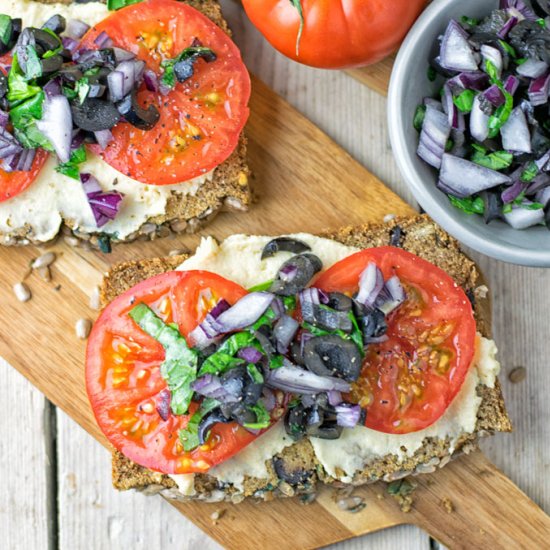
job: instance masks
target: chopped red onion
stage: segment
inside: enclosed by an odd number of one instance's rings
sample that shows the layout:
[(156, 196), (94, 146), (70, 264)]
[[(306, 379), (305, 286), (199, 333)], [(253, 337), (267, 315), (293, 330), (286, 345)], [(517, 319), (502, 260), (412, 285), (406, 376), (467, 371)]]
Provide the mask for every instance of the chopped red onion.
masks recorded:
[(504, 88), (506, 92), (507, 92), (513, 96), (516, 92), (519, 86), (520, 82), (518, 78), (512, 75), (509, 75), (504, 84)]
[(108, 145), (113, 139), (113, 133), (108, 129), (104, 129), (106, 130), (102, 130), (94, 132), (95, 138), (101, 149), (101, 150), (105, 150)]
[(384, 286), (384, 279), (381, 271), (374, 262), (370, 262), (360, 275), (359, 282), (359, 290), (356, 299), (358, 302), (368, 307), (373, 307), (378, 297)]
[(536, 107), (537, 106), (546, 104), (548, 102), (550, 87), (550, 73), (543, 75), (536, 79), (532, 81), (529, 87), (528, 93), (530, 101), (532, 106)]
[(289, 393), (302, 394), (312, 394), (334, 390), (346, 393), (351, 390), (351, 386), (343, 380), (332, 377), (325, 377), (319, 376), (311, 372), (297, 367), (285, 359), (285, 364), (281, 367), (270, 371), (267, 383), (270, 387), (280, 389)]
[(521, 107), (516, 107), (512, 112), (508, 120), (500, 130), (503, 146), (505, 150), (520, 153), (531, 153), (532, 149), (531, 139), (531, 135), (525, 115)]
[(239, 358), (243, 359), (249, 363), (258, 363), (263, 357), (263, 355), (257, 348), (249, 346), (250, 347), (245, 347), (239, 350), (237, 354)]
[(6, 112), (0, 109), (0, 128), (1, 128), (5, 129), (9, 122), (9, 114)]
[(442, 67), (449, 70), (461, 72), (466, 71), (477, 71), (478, 65), (474, 52), (468, 41), (468, 34), (457, 21), (451, 20), (442, 39), (440, 53), (439, 62)]
[(485, 61), (490, 61), (495, 67), (499, 76), (502, 74), (503, 66), (503, 60), (502, 53), (496, 48), (483, 44), (480, 49), (480, 51), (485, 65)]
[(295, 336), (298, 330), (300, 325), (295, 319), (287, 315), (283, 315), (274, 325), (274, 335), (277, 342), (277, 349), (278, 353), (284, 354), (288, 352), (288, 348)]
[[(544, 222), (544, 210), (542, 209), (532, 210), (518, 206), (513, 206), (511, 212), (505, 213), (503, 215), (504, 219), (509, 225), (515, 229), (525, 229)], [(528, 205), (533, 204), (529, 201), (524, 201), (524, 205)]]
[(0, 168), (6, 172), (23, 171), (28, 171), (31, 169), (36, 153), (36, 149), (22, 149), (22, 150), (3, 159)]
[(170, 409), (171, 393), (166, 387), (158, 395), (158, 397), (156, 409), (159, 415), (163, 421), (167, 421), (171, 413)]
[(516, 199), (525, 188), (525, 184), (521, 181), (517, 181), (512, 185), (506, 188), (501, 194), (501, 198), (504, 203), (510, 203)]
[(112, 40), (105, 31), (101, 31), (99, 35), (95, 38), (94, 42), (100, 49), (109, 48), (113, 46), (113, 42)]
[(500, 0), (500, 9), (506, 10), (509, 15), (518, 19), (518, 21), (525, 19), (532, 21), (538, 20), (538, 17), (532, 9), (522, 0)]
[(73, 125), (70, 105), (68, 99), (63, 95), (56, 95), (49, 97), (47, 93), (43, 103), (42, 118), (36, 122), (37, 129), (49, 140), (61, 162), (68, 162), (71, 154), (72, 130)]
[(451, 132), (451, 127), (448, 116), (432, 107), (427, 106), (425, 116), (420, 136), (419, 147), (417, 151), (418, 155), (429, 164), (436, 168), (440, 167), (443, 154)]
[(528, 58), (525, 62), (517, 67), (517, 73), (525, 77), (529, 78), (534, 79), (538, 78), (546, 73), (549, 69), (549, 65), (544, 61), (539, 60), (534, 58)]
[(76, 39), (69, 37), (62, 37), (62, 46), (72, 54), (75, 52), (79, 44), (79, 43)]
[(479, 94), (474, 100), (473, 106), (470, 115), (470, 132), (475, 139), (482, 142), (489, 136), (489, 116), (486, 115), (481, 108), (481, 100)]
[(21, 145), (13, 135), (2, 125), (0, 128), (0, 159), (5, 159), (14, 155), (19, 154), (24, 150)]
[(448, 83), (452, 88), (457, 86), (466, 89), (481, 91), (485, 90), (489, 81), (489, 77), (485, 72), (479, 71), (473, 72), (463, 72), (448, 81)]
[(313, 287), (309, 287), (300, 292), (299, 299), (300, 303), (305, 302), (313, 304), (318, 305), (320, 304), (320, 300), (319, 289)]
[(466, 197), (501, 184), (510, 182), (510, 177), (498, 172), (461, 158), (446, 154), (443, 157), (440, 175), (440, 182), (449, 190), (448, 192), (460, 198)]
[(279, 272), (279, 277), (282, 281), (287, 282), (291, 282), (296, 276), (298, 272), (298, 269), (296, 265), (289, 265), (291, 264), (284, 266)]
[(78, 39), (82, 38), (86, 32), (90, 29), (89, 25), (80, 20), (74, 19), (68, 21), (66, 32), (68, 36), (73, 38)]
[(264, 405), (270, 413), (277, 405), (277, 400), (274, 392), (270, 388), (264, 387), (262, 391), (262, 397), (260, 400)]
[(505, 24), (497, 34), (497, 35), (500, 39), (505, 40), (508, 34), (512, 29), (512, 28), (516, 26), (519, 21), (518, 17), (514, 16), (512, 16)]
[(385, 294), (389, 295), (389, 299), (384, 300), (380, 305), (376, 306), (387, 315), (393, 311), (403, 303), (406, 299), (406, 294), (404, 289), (398, 276), (394, 275), (386, 281), (384, 291), (385, 289)]
[(115, 57), (115, 58), (118, 63), (135, 59), (136, 55), (133, 53), (127, 50), (120, 48), (116, 47), (112, 47)]
[(359, 423), (362, 416), (362, 408), (358, 405), (342, 404), (335, 407), (336, 413), (336, 421), (338, 425), (347, 428), (351, 428), (355, 427)]
[(328, 401), (330, 405), (334, 407), (341, 404), (343, 399), (342, 398), (341, 392), (334, 390), (332, 390), (327, 392)]
[(498, 107), (505, 103), (505, 98), (503, 93), (499, 87), (495, 84), (488, 88), (482, 95), (492, 104), (496, 107)]
[(145, 69), (143, 76), (143, 79), (147, 90), (153, 92), (158, 92), (159, 88), (158, 78), (155, 72), (149, 69)]
[(103, 192), (96, 178), (92, 175), (84, 172), (80, 177), (83, 188), (95, 218), (98, 229), (115, 218), (118, 212), (123, 196), (121, 193), (113, 191), (109, 192)]
[[(550, 186), (550, 175), (546, 173), (540, 173), (531, 182), (526, 190), (526, 195), (531, 195), (537, 193), (546, 188)], [(549, 161), (550, 159), (550, 153), (549, 155)], [(539, 170), (541, 169), (539, 166)]]

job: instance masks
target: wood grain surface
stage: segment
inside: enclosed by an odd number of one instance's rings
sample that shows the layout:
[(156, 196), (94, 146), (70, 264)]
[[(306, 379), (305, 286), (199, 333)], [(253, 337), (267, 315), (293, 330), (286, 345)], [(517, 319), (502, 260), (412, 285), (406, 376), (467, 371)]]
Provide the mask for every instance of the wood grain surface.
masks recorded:
[(380, 62), (371, 66), (345, 70), (346, 73), (376, 92), (386, 97), (388, 91), (391, 73), (395, 59), (395, 55), (393, 55)]
[[(161, 499), (147, 498), (135, 493), (115, 493), (110, 485), (108, 452), (99, 446), (65, 414), (45, 405), (44, 400), (21, 376), (0, 361), (0, 401), (10, 414), (0, 415), (1, 471), (5, 484), (0, 496), (0, 527), (3, 548), (59, 548), (66, 550), (77, 548), (115, 548), (212, 549), (220, 547)], [(550, 510), (549, 462), (550, 444), (549, 403), (542, 389), (550, 383), (547, 359), (550, 354), (550, 339), (546, 338), (550, 295), (542, 289), (550, 287), (550, 272), (542, 269), (530, 269), (504, 264), (473, 254), (487, 276), (496, 297), (494, 331), (503, 365), (502, 381), (515, 428), (513, 435), (493, 437), (484, 443), (484, 451), (540, 505)], [(391, 155), (385, 126), (386, 104), (383, 98), (342, 73), (318, 71), (289, 62), (270, 48), (230, 1), (223, 4), (247, 65), (348, 151), (387, 183), (405, 199), (412, 203), (412, 195), (403, 183)], [(336, 545), (338, 550), (380, 549), (427, 550), (434, 545), (421, 530), (412, 526), (401, 526)], [(0, 289), (0, 312), (11, 293), (9, 286), (21, 276), (19, 272)], [(521, 365), (528, 373), (524, 380), (511, 382), (507, 375)], [(43, 430), (44, 412), (53, 417), (58, 434)], [(51, 290), (34, 277), (29, 283), (36, 292)], [(78, 314), (93, 315), (86, 306), (87, 298), (82, 297)], [(57, 455), (52, 458), (46, 451), (52, 447)], [(9, 277), (2, 260), (3, 278)], [(57, 284), (60, 270), (55, 268), (54, 275)], [(50, 485), (58, 499), (51, 499)], [(493, 520), (498, 526), (502, 521), (494, 515)], [(66, 329), (71, 333), (73, 324), (67, 323)], [(49, 545), (50, 533), (57, 534)], [(170, 244), (177, 249), (179, 241)], [(50, 468), (51, 459), (58, 461)]]

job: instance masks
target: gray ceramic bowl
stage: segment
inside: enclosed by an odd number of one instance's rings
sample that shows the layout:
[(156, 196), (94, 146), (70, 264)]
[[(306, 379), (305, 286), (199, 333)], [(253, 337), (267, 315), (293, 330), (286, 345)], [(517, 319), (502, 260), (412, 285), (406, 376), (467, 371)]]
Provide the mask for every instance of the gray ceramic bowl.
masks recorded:
[(523, 265), (550, 267), (550, 231), (542, 226), (516, 231), (503, 222), (496, 221), (487, 226), (481, 216), (465, 214), (451, 205), (446, 195), (436, 188), (436, 171), (421, 160), (416, 154), (418, 134), (413, 127), (412, 122), (416, 107), (427, 96), (435, 97), (441, 84), (430, 82), (427, 77), (430, 52), (438, 36), (443, 33), (451, 18), (459, 19), (464, 15), (480, 19), (498, 6), (498, 0), (435, 0), (420, 17), (403, 43), (393, 70), (390, 86), (388, 107), (390, 138), (396, 160), (403, 177), (426, 212), (449, 233), (469, 247), (500, 260)]

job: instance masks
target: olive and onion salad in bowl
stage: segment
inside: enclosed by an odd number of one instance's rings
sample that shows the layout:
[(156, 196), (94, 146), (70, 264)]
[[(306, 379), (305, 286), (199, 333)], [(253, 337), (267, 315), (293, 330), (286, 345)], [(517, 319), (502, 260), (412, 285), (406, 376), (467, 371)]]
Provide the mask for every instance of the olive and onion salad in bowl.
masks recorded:
[(478, 20), (464, 17), (459, 21), (451, 19), (431, 61), (430, 78), (443, 77), (438, 98), (426, 97), (415, 113), (414, 124), (420, 135), (417, 153), (424, 161), (438, 170), (438, 188), (447, 194), (452, 205), (467, 213), (482, 215), (487, 223), (500, 218), (516, 230), (539, 225), (550, 226), (550, 119), (549, 108), (550, 74), (550, 7), (547, 2), (535, 2), (532, 6), (522, 0), (501, 0), (499, 7), (484, 18)]
[[(129, 314), (142, 330), (162, 343), (168, 355), (162, 368), (170, 390), (169, 405), (174, 414), (186, 414), (192, 401), (200, 402), (186, 427), (180, 431), (179, 438), (186, 452), (208, 443), (211, 428), (217, 424), (235, 422), (246, 429), (255, 432), (266, 429), (283, 414), (286, 432), (295, 440), (304, 436), (337, 439), (344, 429), (365, 423), (365, 410), (345, 398), (360, 377), (365, 348), (371, 343), (385, 341), (386, 317), (405, 300), (405, 293), (397, 277), (384, 281), (381, 271), (371, 262), (362, 274), (359, 292), (353, 298), (338, 292), (326, 293), (315, 287), (308, 286), (323, 267), (319, 258), (309, 252), (305, 243), (286, 237), (270, 241), (263, 250), (262, 259), (281, 251), (290, 251), (296, 254), (282, 264), (274, 280), (246, 294), (231, 306), (225, 299), (218, 300), (200, 324), (189, 334), (189, 348), (176, 329), (165, 324), (144, 303), (136, 304)], [(186, 374), (172, 379), (171, 361), (186, 362)], [(211, 302), (212, 297), (209, 291), (203, 298)]]

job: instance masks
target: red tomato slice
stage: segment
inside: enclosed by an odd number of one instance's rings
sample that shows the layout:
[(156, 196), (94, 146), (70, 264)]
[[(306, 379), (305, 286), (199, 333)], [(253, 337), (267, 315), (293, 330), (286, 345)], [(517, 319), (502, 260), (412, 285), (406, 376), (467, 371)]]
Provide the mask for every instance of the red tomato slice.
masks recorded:
[[(20, 194), (31, 185), (36, 178), (41, 169), (48, 158), (48, 153), (42, 149), (38, 149), (31, 167), (30, 171), (24, 171), (6, 172), (0, 168), (0, 202), (8, 200)], [(7, 73), (7, 67), (11, 65), (12, 54), (8, 53), (0, 57), (0, 70), (5, 76)]]
[(382, 247), (362, 251), (339, 262), (320, 276), (313, 284), (327, 292), (334, 291), (344, 292), (350, 295), (358, 289), (359, 277), (369, 262), (375, 262), (382, 271), (386, 280), (394, 274), (398, 275), (407, 292), (407, 301), (388, 317), (388, 339), (385, 343), (368, 346), (360, 380), (355, 384), (351, 395), (354, 401), (362, 405), (367, 411), (365, 426), (378, 431), (397, 434), (413, 432), (428, 427), (441, 417), (459, 391), (474, 357), (476, 326), (471, 305), (463, 290), (445, 272), (428, 262), (399, 248)]
[(6, 172), (0, 168), (0, 202), (8, 200), (18, 195), (28, 188), (34, 181), (48, 158), (48, 153), (42, 149), (37, 149), (33, 163), (29, 171), (22, 171)]
[(224, 162), (235, 149), (249, 113), (247, 105), (250, 95), (250, 79), (237, 47), (224, 32), (206, 17), (186, 4), (172, 0), (148, 0), (115, 12), (91, 29), (83, 38), (82, 45), (89, 48), (98, 48), (93, 42), (101, 32), (106, 32), (116, 46), (133, 52), (159, 75), (161, 61), (174, 58), (197, 39), (216, 53), (217, 60), (210, 63), (200, 60), (195, 63), (195, 75), (184, 83), (177, 83), (174, 89), (165, 96), (142, 89), (137, 96), (141, 106), (156, 105), (161, 115), (159, 122), (151, 131), (139, 130), (127, 123), (120, 123), (113, 130), (114, 139), (103, 152), (96, 145), (91, 148), (117, 170), (143, 183), (163, 185), (180, 183), (205, 174)]
[[(88, 395), (99, 426), (114, 447), (136, 463), (156, 471), (173, 474), (207, 471), (211, 467), (231, 457), (257, 437), (236, 423), (218, 424), (213, 427), (207, 443), (191, 452), (185, 452), (179, 441), (178, 431), (187, 425), (191, 415), (176, 416), (171, 414), (165, 422), (157, 410), (167, 386), (159, 371), (165, 355), (162, 346), (138, 327), (128, 315), (135, 304), (145, 302), (167, 323), (177, 322), (184, 337), (201, 321), (218, 299), (224, 298), (231, 304), (247, 293), (242, 287), (212, 273), (199, 271), (173, 272), (159, 275), (142, 282), (118, 297), (105, 308), (94, 326), (88, 342), (86, 360), (86, 379)], [(196, 410), (198, 404), (192, 403), (191, 413)]]

